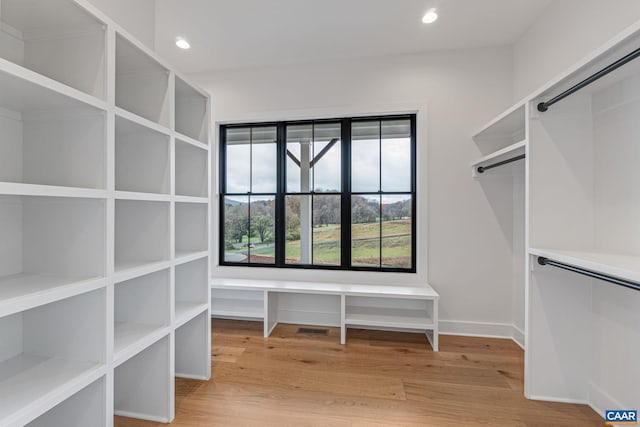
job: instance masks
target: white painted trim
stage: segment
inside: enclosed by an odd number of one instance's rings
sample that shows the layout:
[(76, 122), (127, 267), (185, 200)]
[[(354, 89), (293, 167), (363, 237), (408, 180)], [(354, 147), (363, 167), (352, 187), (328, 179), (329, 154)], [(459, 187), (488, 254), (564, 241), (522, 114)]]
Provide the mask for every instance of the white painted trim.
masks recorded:
[(167, 424), (171, 422), (168, 418), (164, 417), (158, 417), (150, 415), (139, 413), (127, 411), (114, 410), (114, 415), (130, 418), (132, 418), (149, 421), (162, 423)]
[(543, 401), (548, 402), (562, 403), (573, 404), (588, 405), (588, 402), (584, 400), (576, 399), (561, 398), (557, 397), (543, 396), (533, 395), (528, 398), (531, 400)]
[(442, 335), (451, 335), (472, 336), (492, 338), (507, 338), (511, 339), (513, 335), (512, 329), (513, 325), (505, 323), (485, 322), (468, 321), (448, 320), (439, 319), (440, 333)]
[[(269, 111), (262, 113), (251, 112), (230, 120), (214, 118), (213, 131), (216, 137), (211, 146), (211, 164), (218, 165), (219, 126), (227, 124), (271, 122), (316, 119), (327, 119), (345, 117), (360, 117), (402, 114), (416, 114), (416, 140), (417, 182), (416, 195), (418, 199), (416, 217), (421, 219), (416, 224), (417, 241), (416, 246), (416, 259), (421, 261), (416, 264), (416, 274), (402, 273), (390, 273), (347, 271), (314, 270), (315, 280), (331, 282), (338, 281), (362, 282), (372, 285), (390, 283), (408, 285), (428, 282), (428, 169), (429, 115), (428, 102), (424, 100), (412, 100), (403, 102), (380, 104), (349, 105), (274, 111)], [(250, 268), (219, 265), (219, 244), (212, 247), (212, 274), (219, 277), (248, 278), (255, 278), (255, 271)], [(211, 176), (212, 218), (211, 234), (213, 242), (218, 242), (220, 237), (218, 227), (220, 199), (218, 173)], [(269, 279), (295, 278), (301, 272), (308, 274), (306, 270), (266, 268), (260, 268), (261, 278)]]
[(522, 350), (526, 350), (525, 343), (525, 335), (524, 331), (515, 325), (512, 325), (512, 337), (511, 337), (516, 344), (522, 348)]
[[(607, 393), (599, 386), (593, 383), (589, 383), (589, 401), (588, 403), (590, 407), (602, 417), (604, 418), (606, 409), (620, 409), (627, 408), (627, 406), (621, 403)], [(634, 407), (629, 409), (635, 409)]]

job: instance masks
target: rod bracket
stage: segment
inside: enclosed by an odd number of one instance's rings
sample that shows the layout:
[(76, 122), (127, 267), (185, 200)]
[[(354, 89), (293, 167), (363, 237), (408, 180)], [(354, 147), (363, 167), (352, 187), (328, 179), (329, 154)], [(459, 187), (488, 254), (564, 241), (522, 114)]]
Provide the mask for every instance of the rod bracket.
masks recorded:
[(537, 259), (539, 265), (543, 265), (541, 266), (547, 265), (547, 258), (543, 257), (538, 257), (538, 261)]
[(540, 112), (546, 112), (548, 109), (545, 102), (540, 102), (537, 106), (537, 110)]

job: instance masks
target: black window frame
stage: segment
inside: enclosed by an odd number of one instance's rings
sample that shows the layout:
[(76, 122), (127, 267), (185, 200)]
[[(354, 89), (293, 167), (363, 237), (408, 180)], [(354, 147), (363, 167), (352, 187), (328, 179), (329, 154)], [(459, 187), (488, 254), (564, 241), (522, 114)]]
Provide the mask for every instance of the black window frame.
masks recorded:
[[(417, 230), (418, 226), (417, 209), (417, 137), (416, 114), (398, 114), (396, 115), (362, 116), (308, 120), (292, 120), (272, 122), (256, 122), (225, 124), (219, 126), (219, 246), (219, 265), (236, 267), (328, 270), (374, 272), (417, 273)], [(351, 231), (352, 227), (351, 206), (352, 195), (377, 195), (381, 196), (402, 194), (411, 196), (412, 200), (411, 212), (412, 216), (411, 239), (411, 268), (392, 267), (352, 266), (351, 261)], [(380, 121), (396, 121), (409, 119), (411, 132), (410, 140), (411, 166), (411, 191), (386, 192), (382, 191), (351, 192), (351, 131), (353, 122)], [(341, 265), (286, 264), (285, 259), (286, 238), (285, 221), (285, 200), (288, 195), (335, 195), (340, 193), (341, 201)], [(287, 125), (310, 125), (341, 122), (342, 191), (338, 193), (332, 192), (287, 192), (286, 185), (287, 139), (286, 134)], [(225, 197), (230, 196), (275, 196), (275, 264), (225, 261)], [(226, 193), (226, 129), (243, 128), (259, 128), (261, 127), (275, 127), (277, 135), (277, 161), (276, 170), (277, 178), (276, 193)]]

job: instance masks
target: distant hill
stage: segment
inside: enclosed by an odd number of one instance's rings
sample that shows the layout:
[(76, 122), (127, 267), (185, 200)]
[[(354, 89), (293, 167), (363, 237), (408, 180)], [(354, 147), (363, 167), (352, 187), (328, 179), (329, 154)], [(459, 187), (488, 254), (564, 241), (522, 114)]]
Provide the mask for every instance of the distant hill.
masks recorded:
[(232, 206), (237, 206), (246, 205), (246, 203), (244, 202), (242, 202), (225, 198), (225, 205)]

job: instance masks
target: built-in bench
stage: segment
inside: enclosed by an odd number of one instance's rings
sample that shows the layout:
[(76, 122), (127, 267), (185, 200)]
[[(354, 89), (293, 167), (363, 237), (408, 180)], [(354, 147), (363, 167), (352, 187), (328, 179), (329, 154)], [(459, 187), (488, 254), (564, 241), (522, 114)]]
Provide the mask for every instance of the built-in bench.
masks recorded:
[(264, 321), (264, 336), (268, 337), (278, 323), (278, 299), (283, 293), (294, 294), (329, 295), (339, 297), (340, 307), (341, 344), (345, 344), (347, 328), (351, 327), (381, 329), (393, 329), (424, 332), (434, 351), (438, 351), (438, 302), (439, 296), (435, 290), (428, 285), (399, 286), (331, 283), (271, 280), (256, 280), (221, 278), (213, 278), (211, 282), (212, 296), (211, 317), (259, 320)]

